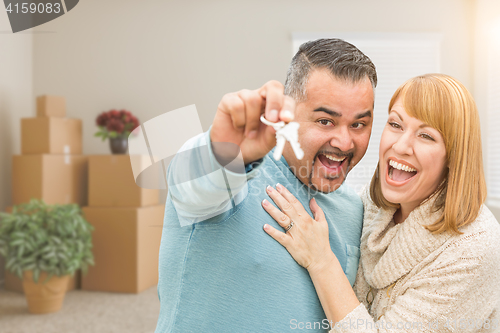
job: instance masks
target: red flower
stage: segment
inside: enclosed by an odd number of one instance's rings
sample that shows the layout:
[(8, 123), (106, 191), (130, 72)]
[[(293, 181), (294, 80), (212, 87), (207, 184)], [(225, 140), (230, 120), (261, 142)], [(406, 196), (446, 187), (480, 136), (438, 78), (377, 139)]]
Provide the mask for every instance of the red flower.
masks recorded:
[(107, 120), (107, 113), (103, 112), (97, 117), (96, 122), (97, 126), (106, 126)]
[(124, 109), (119, 110), (113, 109), (107, 112), (103, 112), (97, 116), (96, 121), (97, 126), (104, 127), (104, 130), (99, 130), (96, 134), (96, 136), (100, 136), (104, 139), (109, 137), (109, 132), (115, 132), (121, 135), (127, 135), (140, 125), (138, 120), (131, 112)]
[(132, 129), (134, 129), (139, 126), (139, 121), (136, 117), (132, 116), (131, 118), (131, 122), (133, 123)]
[(115, 118), (111, 119), (110, 119), (107, 124), (107, 130), (110, 131), (115, 131), (118, 133), (122, 133), (122, 132), (124, 128), (124, 124), (118, 119), (113, 119)]
[(120, 117), (120, 112), (116, 110), (113, 110), (109, 111), (109, 114), (111, 118), (119, 119)]

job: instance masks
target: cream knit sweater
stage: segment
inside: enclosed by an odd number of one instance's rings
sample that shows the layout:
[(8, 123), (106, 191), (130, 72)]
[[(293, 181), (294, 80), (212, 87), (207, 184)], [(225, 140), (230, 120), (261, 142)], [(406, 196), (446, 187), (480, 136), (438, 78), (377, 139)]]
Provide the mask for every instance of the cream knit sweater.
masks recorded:
[(500, 332), (500, 225), (487, 207), (483, 206), (479, 216), (474, 222), (461, 228), (462, 235), (452, 235), (448, 233), (433, 235), (422, 226), (437, 220), (439, 213), (431, 213), (432, 199), (415, 209), (403, 223), (395, 225), (392, 218), (395, 210), (385, 210), (377, 208), (371, 200), (367, 188), (361, 194), (364, 205), (364, 223), (361, 240), (361, 257), (354, 290), (361, 304), (334, 326), (331, 332)]

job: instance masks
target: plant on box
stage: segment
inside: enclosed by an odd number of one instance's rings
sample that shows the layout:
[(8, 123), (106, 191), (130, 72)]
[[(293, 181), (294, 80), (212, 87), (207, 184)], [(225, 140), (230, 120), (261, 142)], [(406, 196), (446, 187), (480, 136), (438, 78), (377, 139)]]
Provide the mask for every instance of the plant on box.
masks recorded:
[(23, 286), (28, 302), (29, 311), (33, 313), (45, 313), (58, 311), (62, 305), (69, 278), (79, 268), (85, 274), (89, 265), (94, 265), (92, 250), (92, 238), (91, 234), (93, 227), (83, 217), (80, 207), (76, 204), (60, 205), (48, 205), (40, 200), (33, 199), (28, 203), (21, 204), (13, 207), (12, 213), (0, 213), (0, 254), (6, 258), (6, 269), (23, 279)]
[(96, 124), (99, 129), (95, 134), (96, 137), (101, 137), (103, 141), (109, 138), (111, 151), (115, 154), (124, 154), (127, 150), (127, 145), (128, 143), (127, 138), (134, 129), (139, 126), (139, 121), (131, 112), (124, 110), (109, 110), (111, 111), (101, 113), (96, 119)]

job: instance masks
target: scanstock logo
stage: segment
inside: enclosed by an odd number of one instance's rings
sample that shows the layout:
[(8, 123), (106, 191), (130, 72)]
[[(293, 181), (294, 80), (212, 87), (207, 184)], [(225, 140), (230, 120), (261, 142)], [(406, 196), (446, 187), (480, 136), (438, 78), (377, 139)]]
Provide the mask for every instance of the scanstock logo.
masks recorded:
[(75, 7), (78, 4), (79, 0), (47, 0), (43, 1), (11, 0), (4, 0), (5, 6), (13, 33), (32, 28), (55, 19), (65, 14)]

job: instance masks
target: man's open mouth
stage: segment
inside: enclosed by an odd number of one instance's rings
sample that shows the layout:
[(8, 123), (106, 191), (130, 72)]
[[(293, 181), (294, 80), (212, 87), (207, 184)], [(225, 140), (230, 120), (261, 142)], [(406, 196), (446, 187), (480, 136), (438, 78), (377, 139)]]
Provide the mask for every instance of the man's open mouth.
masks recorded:
[(338, 173), (345, 163), (347, 163), (348, 159), (346, 156), (339, 157), (334, 155), (322, 153), (318, 155), (318, 158), (322, 165), (326, 168), (329, 173)]
[(388, 177), (392, 180), (396, 182), (406, 182), (417, 174), (417, 170), (407, 165), (402, 164), (389, 159), (388, 166)]

